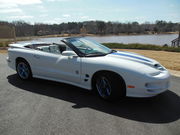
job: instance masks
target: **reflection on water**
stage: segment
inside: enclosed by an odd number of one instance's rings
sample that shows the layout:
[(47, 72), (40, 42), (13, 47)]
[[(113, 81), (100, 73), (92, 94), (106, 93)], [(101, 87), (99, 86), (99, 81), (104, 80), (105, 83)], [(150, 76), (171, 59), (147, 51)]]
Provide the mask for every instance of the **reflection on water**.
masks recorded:
[[(166, 34), (162, 35), (138, 35), (122, 36), (95, 36), (91, 37), (87, 36), (87, 38), (92, 39), (98, 42), (103, 43), (113, 42), (116, 43), (126, 43), (124, 44), (131, 43), (142, 43), (149, 44), (162, 45), (166, 44), (171, 45), (171, 41), (179, 36), (177, 35), (179, 34)], [(31, 41), (33, 42), (37, 41), (42, 42), (50, 42), (59, 43), (62, 38), (65, 38), (63, 37), (55, 37), (53, 38), (41, 38)], [(24, 41), (22, 42), (26, 42), (28, 41)]]

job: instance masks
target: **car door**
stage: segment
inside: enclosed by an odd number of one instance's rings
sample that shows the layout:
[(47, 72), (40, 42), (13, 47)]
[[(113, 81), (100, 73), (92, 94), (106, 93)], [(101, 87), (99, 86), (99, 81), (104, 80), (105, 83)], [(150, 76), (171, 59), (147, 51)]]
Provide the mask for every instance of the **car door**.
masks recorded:
[(49, 78), (53, 80), (59, 80), (66, 81), (74, 83), (78, 83), (80, 82), (81, 68), (81, 58), (79, 57), (74, 57), (64, 56), (60, 54), (54, 54), (52, 53), (39, 51), (37, 50), (33, 55), (34, 63), (35, 75), (41, 77)]

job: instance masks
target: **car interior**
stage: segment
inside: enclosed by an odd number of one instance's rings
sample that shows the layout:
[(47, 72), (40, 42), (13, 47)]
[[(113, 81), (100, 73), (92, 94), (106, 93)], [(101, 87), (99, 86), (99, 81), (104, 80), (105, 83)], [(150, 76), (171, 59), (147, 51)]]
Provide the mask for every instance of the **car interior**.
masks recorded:
[(68, 50), (72, 50), (70, 48), (63, 44), (55, 44), (57, 43), (48, 44), (42, 43), (44, 44), (34, 44), (26, 46), (24, 47), (29, 48), (42, 51), (45, 52), (46, 52), (57, 54), (61, 54), (63, 51)]

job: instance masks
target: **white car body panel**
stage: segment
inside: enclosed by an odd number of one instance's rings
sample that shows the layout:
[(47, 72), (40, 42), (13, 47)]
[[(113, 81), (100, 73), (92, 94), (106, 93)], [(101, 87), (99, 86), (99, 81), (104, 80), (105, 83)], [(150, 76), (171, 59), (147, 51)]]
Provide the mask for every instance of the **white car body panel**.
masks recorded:
[[(116, 73), (120, 75), (124, 79), (126, 86), (126, 96), (133, 97), (151, 97), (156, 95), (165, 91), (169, 88), (170, 76), (169, 72), (164, 68), (165, 70), (161, 71), (153, 67), (156, 64), (160, 64), (154, 60), (134, 53), (126, 52), (118, 52), (106, 55), (107, 56), (91, 57), (76, 57), (64, 56), (60, 54), (53, 54), (48, 52), (44, 52), (39, 50), (30, 49), (23, 46), (28, 44), (19, 45), (21, 44), (11, 44), (8, 50), (9, 57), (7, 58), (8, 64), (12, 69), (16, 70), (16, 59), (19, 57), (24, 58), (29, 64), (31, 68), (33, 77), (71, 84), (76, 86), (90, 90), (92, 89), (92, 77), (96, 72), (101, 71), (111, 71)], [(134, 88), (130, 88), (129, 86), (134, 86)]]

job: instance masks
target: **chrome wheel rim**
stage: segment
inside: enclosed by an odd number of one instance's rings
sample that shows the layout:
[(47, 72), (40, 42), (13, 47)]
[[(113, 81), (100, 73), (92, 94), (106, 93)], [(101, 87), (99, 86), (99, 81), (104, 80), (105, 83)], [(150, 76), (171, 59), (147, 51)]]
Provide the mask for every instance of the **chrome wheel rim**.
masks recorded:
[(103, 77), (98, 78), (96, 82), (96, 87), (100, 96), (104, 98), (108, 98), (106, 97), (110, 96), (111, 92), (111, 87), (109, 82), (106, 77), (105, 77), (101, 76)]
[(29, 76), (30, 71), (29, 70), (28, 66), (23, 62), (20, 62), (17, 66), (17, 71), (19, 75), (22, 79), (27, 79)]

